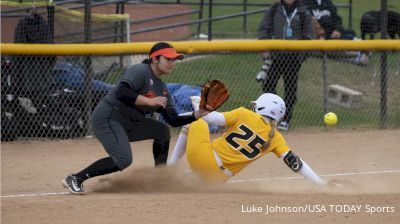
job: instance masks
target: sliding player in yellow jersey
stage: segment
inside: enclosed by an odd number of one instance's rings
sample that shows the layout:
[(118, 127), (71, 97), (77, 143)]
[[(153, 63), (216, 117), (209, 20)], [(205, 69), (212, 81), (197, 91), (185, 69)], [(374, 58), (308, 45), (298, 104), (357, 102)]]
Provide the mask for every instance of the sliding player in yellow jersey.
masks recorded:
[[(293, 170), (318, 185), (322, 185), (327, 184), (310, 167), (310, 166), (289, 149), (283, 136), (276, 128), (277, 125), (284, 115), (286, 109), (285, 102), (277, 95), (269, 93), (264, 93), (257, 100), (253, 102), (255, 105), (253, 111), (242, 107), (228, 112), (221, 113), (215, 111), (183, 128), (179, 136), (172, 155), (168, 163), (170, 165), (176, 164), (184, 154), (186, 152), (188, 162), (192, 170), (198, 174), (204, 180), (208, 182), (224, 182), (241, 171), (251, 163), (268, 153), (272, 152)], [(220, 137), (211, 142), (208, 124), (228, 127), (228, 130)], [(192, 97), (192, 101), (196, 110), (200, 98)], [(193, 102), (197, 100), (197, 105)]]

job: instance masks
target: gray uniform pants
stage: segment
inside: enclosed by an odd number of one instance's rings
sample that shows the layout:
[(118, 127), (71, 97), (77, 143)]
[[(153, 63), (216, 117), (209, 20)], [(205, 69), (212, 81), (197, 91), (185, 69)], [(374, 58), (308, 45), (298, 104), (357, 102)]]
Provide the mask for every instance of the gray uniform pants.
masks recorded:
[(91, 122), (95, 135), (101, 143), (107, 152), (121, 170), (129, 166), (133, 162), (130, 142), (140, 141), (142, 140), (153, 139), (157, 142), (161, 142), (161, 143), (169, 141), (170, 137), (170, 130), (168, 125), (152, 118), (145, 118), (139, 111), (138, 113), (137, 120), (132, 120), (126, 117), (125, 117), (110, 104), (102, 100), (97, 106), (92, 115)]

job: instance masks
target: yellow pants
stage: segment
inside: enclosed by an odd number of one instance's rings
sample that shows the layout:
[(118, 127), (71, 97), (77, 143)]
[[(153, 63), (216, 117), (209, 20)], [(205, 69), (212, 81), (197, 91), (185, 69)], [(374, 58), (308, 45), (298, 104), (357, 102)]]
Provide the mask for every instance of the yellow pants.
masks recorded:
[(194, 122), (190, 125), (187, 142), (186, 150), (187, 160), (193, 171), (200, 175), (200, 176), (204, 181), (214, 183), (222, 182), (226, 182), (229, 178), (218, 166), (213, 153), (208, 125), (203, 119), (198, 119), (200, 120)]

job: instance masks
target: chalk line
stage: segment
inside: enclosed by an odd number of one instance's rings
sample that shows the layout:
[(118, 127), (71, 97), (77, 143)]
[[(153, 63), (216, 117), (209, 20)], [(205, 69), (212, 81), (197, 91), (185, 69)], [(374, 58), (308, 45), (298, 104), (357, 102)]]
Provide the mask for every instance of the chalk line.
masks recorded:
[(60, 195), (71, 194), (68, 192), (51, 192), (49, 193), (32, 193), (26, 194), (10, 195), (1, 195), (1, 198), (6, 198), (23, 197), (28, 197), (45, 196)]
[[(343, 176), (362, 175), (376, 174), (391, 173), (400, 173), (400, 170), (387, 170), (385, 171), (374, 171), (356, 172), (344, 173), (330, 174), (326, 174), (318, 175), (321, 177), (328, 177)], [(239, 180), (231, 180), (227, 182), (229, 183), (250, 182), (259, 181), (266, 181), (283, 180), (302, 179), (305, 177), (299, 176), (295, 177), (286, 177), (266, 178), (249, 179)]]
[[(385, 171), (376, 171), (354, 172), (345, 173), (329, 174), (324, 174), (318, 176), (325, 177), (345, 176), (360, 175), (383, 174), (392, 173), (400, 173), (400, 170), (387, 170)], [(71, 193), (69, 192), (50, 192), (48, 193), (31, 193), (25, 194), (5, 195), (1, 195), (0, 197), (3, 198), (30, 197), (47, 196), (62, 195), (66, 195)], [(269, 181), (286, 180), (301, 179), (305, 178), (301, 176), (297, 176), (295, 177), (285, 177), (263, 178), (251, 179), (235, 180), (231, 180), (227, 182), (229, 183), (252, 182), (259, 181)]]

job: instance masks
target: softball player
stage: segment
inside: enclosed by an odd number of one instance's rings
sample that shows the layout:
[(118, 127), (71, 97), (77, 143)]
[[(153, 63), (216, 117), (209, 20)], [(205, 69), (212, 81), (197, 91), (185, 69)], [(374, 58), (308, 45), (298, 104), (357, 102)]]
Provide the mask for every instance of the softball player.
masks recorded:
[(170, 130), (168, 125), (146, 115), (151, 115), (155, 112), (159, 112), (171, 126), (177, 127), (190, 123), (210, 112), (203, 110), (199, 110), (188, 115), (178, 115), (166, 86), (160, 78), (162, 75), (171, 73), (174, 68), (174, 63), (176, 59), (183, 60), (183, 55), (176, 52), (172, 46), (163, 42), (154, 45), (149, 53), (149, 58), (143, 61), (143, 63), (129, 67), (125, 73), (115, 86), (97, 106), (92, 115), (91, 122), (95, 135), (102, 144), (109, 156), (99, 160), (77, 173), (68, 175), (63, 181), (63, 185), (73, 194), (83, 194), (84, 190), (82, 185), (85, 180), (96, 176), (103, 175), (122, 170), (128, 167), (132, 162), (132, 154), (130, 142), (150, 139), (154, 139), (153, 146), (153, 154), (156, 166), (166, 164), (168, 154), (170, 139)]
[[(217, 112), (213, 112), (193, 123), (184, 127), (179, 136), (171, 158), (168, 163), (172, 165), (177, 163), (186, 151), (187, 160), (192, 170), (199, 174), (206, 182), (224, 182), (241, 171), (252, 162), (271, 152), (284, 161), (294, 172), (299, 173), (316, 184), (321, 185), (326, 183), (301, 159), (289, 149), (284, 138), (276, 128), (277, 123), (283, 118), (286, 108), (284, 101), (277, 95), (269, 93), (264, 93), (254, 102), (255, 104), (253, 111), (241, 107), (232, 111), (221, 113)], [(227, 126), (228, 130), (220, 137), (211, 142), (207, 123), (222, 126)]]

